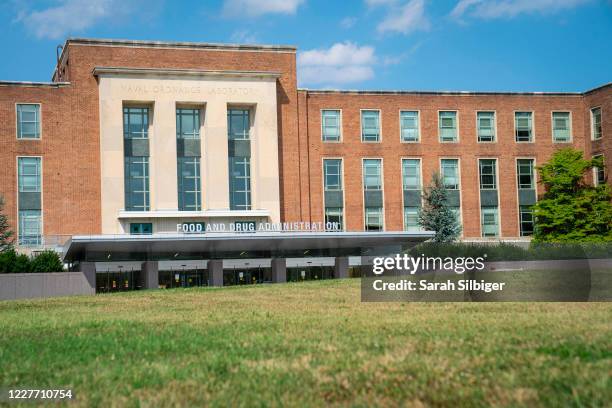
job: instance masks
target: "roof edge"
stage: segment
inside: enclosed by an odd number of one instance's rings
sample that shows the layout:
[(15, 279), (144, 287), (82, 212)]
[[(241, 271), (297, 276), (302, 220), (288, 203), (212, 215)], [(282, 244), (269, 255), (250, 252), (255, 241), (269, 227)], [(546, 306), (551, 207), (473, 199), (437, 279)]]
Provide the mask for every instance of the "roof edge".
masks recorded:
[(0, 86), (10, 86), (33, 87), (44, 87), (57, 88), (69, 86), (72, 84), (69, 82), (39, 82), (17, 81), (6, 81), (0, 80)]
[(232, 71), (210, 70), (181, 69), (163, 68), (140, 68), (118, 67), (94, 67), (92, 71), (94, 76), (109, 75), (161, 75), (190, 76), (194, 77), (207, 76), (246, 77), (247, 78), (280, 78), (282, 74), (280, 72), (264, 71)]
[(521, 92), (499, 91), (485, 91), (481, 92), (475, 91), (425, 91), (403, 90), (350, 90), (328, 89), (321, 89), (321, 90), (305, 88), (298, 88), (299, 91), (315, 94), (342, 94), (365, 95), (428, 95), (451, 96), (493, 96), (497, 95), (516, 96), (582, 96), (586, 93), (578, 92)]
[(165, 48), (207, 49), (212, 50), (249, 51), (286, 52), (296, 53), (297, 47), (289, 45), (263, 45), (226, 43), (190, 42), (170, 41), (135, 40), (119, 39), (103, 39), (89, 38), (71, 37), (66, 40), (66, 44), (101, 46), (128, 47)]

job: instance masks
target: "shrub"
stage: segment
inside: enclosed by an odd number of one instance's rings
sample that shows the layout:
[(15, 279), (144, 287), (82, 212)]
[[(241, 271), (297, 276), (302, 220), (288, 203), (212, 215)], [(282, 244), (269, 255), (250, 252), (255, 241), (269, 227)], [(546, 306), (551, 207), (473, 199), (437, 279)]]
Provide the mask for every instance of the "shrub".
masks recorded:
[(13, 248), (0, 252), (0, 273), (11, 273), (16, 261), (17, 255)]
[(55, 251), (49, 250), (45, 250), (34, 257), (31, 261), (31, 268), (32, 272), (59, 272), (63, 271), (63, 264), (59, 256)]

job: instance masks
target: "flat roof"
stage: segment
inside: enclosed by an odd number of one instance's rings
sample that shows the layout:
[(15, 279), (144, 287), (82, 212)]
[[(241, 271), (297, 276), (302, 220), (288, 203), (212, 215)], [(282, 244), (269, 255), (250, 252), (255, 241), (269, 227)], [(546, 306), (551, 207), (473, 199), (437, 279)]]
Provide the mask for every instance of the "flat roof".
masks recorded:
[(48, 87), (55, 88), (64, 87), (72, 84), (69, 82), (40, 82), (18, 81), (10, 81), (0, 80), (0, 86), (10, 86), (33, 87)]
[(407, 249), (434, 236), (434, 232), (385, 232), (272, 232), (238, 233), (168, 234), (134, 235), (106, 235), (74, 236), (64, 245), (64, 259), (71, 262), (78, 261), (127, 261), (199, 259), (228, 259), (284, 257), (288, 258), (322, 256), (357, 256), (396, 252)]

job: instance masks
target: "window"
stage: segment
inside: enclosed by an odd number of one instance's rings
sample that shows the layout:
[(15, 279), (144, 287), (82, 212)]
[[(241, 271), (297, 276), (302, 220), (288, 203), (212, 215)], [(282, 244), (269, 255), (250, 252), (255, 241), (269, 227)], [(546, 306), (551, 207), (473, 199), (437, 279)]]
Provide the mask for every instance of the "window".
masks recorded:
[(194, 109), (180, 108), (176, 110), (176, 117), (177, 139), (200, 139), (200, 109)]
[(342, 170), (342, 163), (340, 159), (324, 159), (324, 187), (326, 191), (337, 190), (342, 190)]
[(251, 210), (250, 170), (250, 157), (229, 157), (230, 186), (230, 210)]
[(18, 176), (19, 192), (41, 192), (41, 159), (38, 157), (19, 157), (18, 160), (19, 174)]
[(376, 142), (380, 141), (380, 112), (377, 110), (362, 110), (361, 113), (362, 141), (367, 142)]
[(517, 181), (519, 189), (535, 189), (534, 170), (534, 159), (517, 159)]
[(498, 207), (481, 207), (481, 221), (482, 237), (497, 237), (499, 233), (498, 230)]
[(515, 140), (518, 142), (532, 142), (533, 133), (532, 128), (532, 112), (515, 112)]
[(325, 210), (325, 223), (334, 223), (338, 224), (339, 228), (343, 230), (343, 208), (341, 207), (326, 207)]
[(420, 190), (421, 188), (420, 163), (420, 159), (402, 159), (403, 190)]
[(495, 142), (495, 112), (477, 112), (477, 122), (478, 142)]
[(148, 157), (125, 157), (125, 205), (127, 211), (147, 211), (150, 209), (149, 196), (149, 161)]
[(17, 104), (17, 137), (20, 139), (40, 139), (41, 132), (40, 113), (40, 104)]
[(364, 190), (382, 190), (382, 185), (381, 168), (382, 164), (380, 159), (363, 159), (363, 176)]
[(602, 115), (601, 108), (592, 108), (591, 111), (591, 119), (592, 139), (597, 140), (602, 138)]
[(404, 230), (409, 231), (419, 231), (421, 230), (419, 222), (419, 207), (404, 207)]
[(458, 159), (441, 159), (441, 168), (442, 178), (444, 185), (447, 189), (456, 190), (460, 189), (459, 188)]
[(149, 109), (144, 107), (123, 107), (124, 121), (124, 138), (131, 139), (144, 139), (148, 138), (149, 118)]
[(130, 234), (152, 234), (152, 223), (131, 223), (130, 226)]
[(19, 210), (19, 244), (26, 246), (36, 246), (42, 244), (42, 223), (41, 210)]
[(533, 235), (534, 227), (535, 221), (534, 223), (534, 218), (533, 211), (530, 206), (519, 206), (520, 226), (520, 236), (529, 236)]
[(439, 111), (439, 137), (441, 142), (457, 142), (457, 111)]
[(481, 189), (496, 189), (496, 159), (480, 159), (479, 162), (480, 188)]
[(401, 111), (400, 114), (400, 118), (401, 138), (403, 142), (419, 142), (419, 111)]
[[(606, 181), (605, 168), (606, 167), (595, 167), (593, 168), (594, 176), (594, 182), (595, 186), (597, 186), (604, 185)], [(594, 156), (594, 158), (602, 158), (603, 161), (603, 156), (601, 155), (596, 155), (598, 156)]]
[(321, 114), (322, 128), (322, 141), (340, 141), (341, 131), (340, 125), (341, 123), (340, 114), (340, 110), (322, 110)]
[(558, 142), (568, 142), (571, 140), (570, 123), (570, 112), (552, 112), (553, 141)]
[(383, 231), (383, 209), (380, 207), (367, 207), (365, 210), (365, 231)]
[(178, 203), (180, 211), (201, 211), (200, 164), (200, 157), (179, 157), (177, 161), (178, 165), (178, 188), (179, 198)]
[(248, 140), (250, 131), (250, 113), (248, 109), (228, 109), (228, 138), (231, 140)]

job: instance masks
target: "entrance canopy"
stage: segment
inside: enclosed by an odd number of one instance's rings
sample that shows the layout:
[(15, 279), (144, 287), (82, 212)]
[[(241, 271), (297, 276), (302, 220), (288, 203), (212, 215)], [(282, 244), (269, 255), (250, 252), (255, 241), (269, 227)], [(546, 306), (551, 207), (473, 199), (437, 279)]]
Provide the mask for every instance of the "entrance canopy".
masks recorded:
[(80, 261), (86, 262), (173, 260), (265, 258), (278, 258), (368, 256), (397, 253), (405, 250), (434, 236), (433, 232), (402, 232), (278, 232), (232, 233), (178, 234), (74, 236), (64, 245), (64, 259), (68, 262)]

